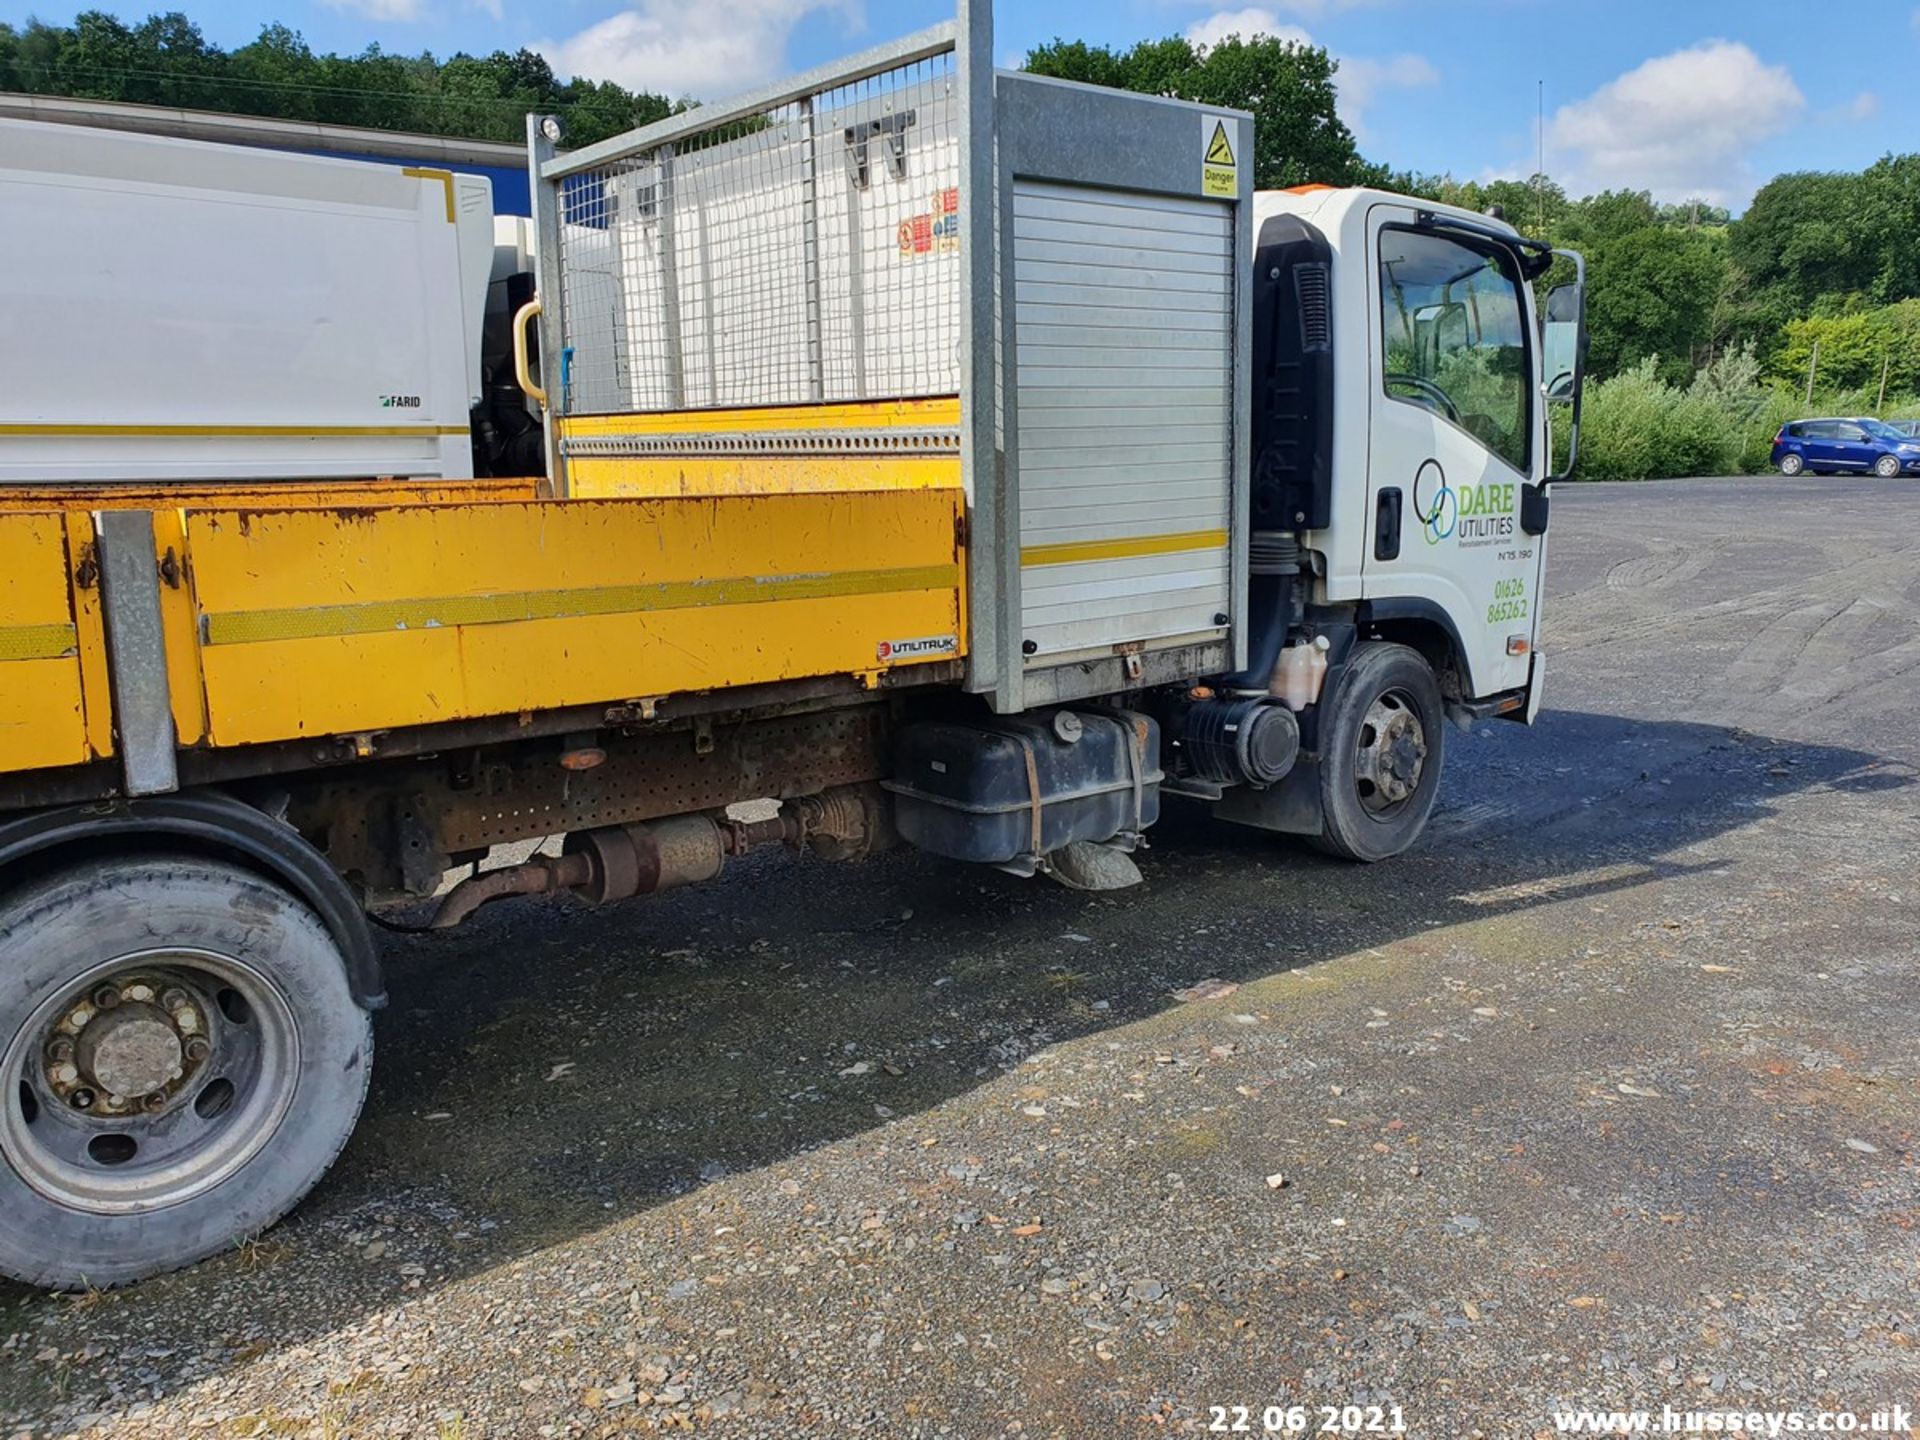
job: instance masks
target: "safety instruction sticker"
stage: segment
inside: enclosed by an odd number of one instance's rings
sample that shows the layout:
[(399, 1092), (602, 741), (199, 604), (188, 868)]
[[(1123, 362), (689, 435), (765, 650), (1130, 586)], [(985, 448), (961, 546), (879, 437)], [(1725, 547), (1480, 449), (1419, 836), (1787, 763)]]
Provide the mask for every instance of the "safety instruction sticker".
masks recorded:
[(929, 211), (911, 216), (899, 222), (897, 235), (899, 256), (909, 259), (928, 254), (957, 250), (960, 240), (959, 187), (947, 187), (933, 193)]
[(1203, 115), (1202, 194), (1233, 199), (1237, 194), (1237, 161), (1232, 142), (1228, 121), (1223, 118)]

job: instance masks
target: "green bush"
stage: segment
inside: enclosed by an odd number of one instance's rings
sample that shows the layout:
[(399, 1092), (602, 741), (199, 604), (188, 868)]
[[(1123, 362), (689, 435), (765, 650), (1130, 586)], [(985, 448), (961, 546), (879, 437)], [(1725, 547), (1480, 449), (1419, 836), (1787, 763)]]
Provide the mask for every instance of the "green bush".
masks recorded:
[(1579, 476), (1591, 480), (1626, 480), (1728, 473), (1740, 462), (1745, 434), (1739, 417), (1720, 400), (1669, 385), (1659, 378), (1657, 357), (1649, 357), (1631, 369), (1588, 386), (1584, 399)]

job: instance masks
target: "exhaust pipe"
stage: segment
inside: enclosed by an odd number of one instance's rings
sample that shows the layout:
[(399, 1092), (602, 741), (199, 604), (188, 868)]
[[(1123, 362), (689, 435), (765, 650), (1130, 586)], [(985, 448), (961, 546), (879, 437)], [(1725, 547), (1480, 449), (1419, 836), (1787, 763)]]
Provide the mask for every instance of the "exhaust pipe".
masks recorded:
[(571, 892), (595, 905), (663, 892), (719, 877), (727, 860), (764, 844), (781, 843), (831, 859), (852, 859), (883, 847), (892, 838), (878, 787), (851, 786), (796, 800), (768, 820), (740, 821), (715, 811), (568, 834), (560, 857), (544, 857), (463, 879), (443, 898), (428, 928), (437, 930), (455, 927), (487, 903), (503, 897), (550, 895)]

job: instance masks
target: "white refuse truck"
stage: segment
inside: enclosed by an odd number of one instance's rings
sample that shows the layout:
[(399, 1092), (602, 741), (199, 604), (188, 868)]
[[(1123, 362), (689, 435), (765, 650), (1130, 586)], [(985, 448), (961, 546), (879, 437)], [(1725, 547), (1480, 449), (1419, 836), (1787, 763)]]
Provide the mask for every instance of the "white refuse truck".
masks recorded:
[[(448, 173), (0, 122), (1, 250), (16, 333), (0, 353), (0, 1273), (45, 1286), (115, 1285), (213, 1254), (285, 1215), (349, 1140), (387, 987), (368, 911), (409, 902), (442, 927), (509, 895), (608, 902), (709, 879), (757, 844), (843, 861), (902, 840), (944, 858), (1095, 889), (1139, 881), (1134, 855), (1168, 796), (1368, 862), (1412, 846), (1435, 805), (1449, 720), (1534, 718), (1541, 700), (1540, 595), (1554, 473), (1550, 411), (1577, 433), (1583, 343), (1581, 283), (1535, 297), (1555, 254), (1500, 220), (1373, 190), (1254, 191), (1252, 118), (1233, 111), (995, 71), (985, 4), (925, 33), (578, 150), (548, 117), (529, 117), (533, 237), (496, 236), (485, 182)], [(528, 861), (492, 863), (497, 847), (559, 837)]]

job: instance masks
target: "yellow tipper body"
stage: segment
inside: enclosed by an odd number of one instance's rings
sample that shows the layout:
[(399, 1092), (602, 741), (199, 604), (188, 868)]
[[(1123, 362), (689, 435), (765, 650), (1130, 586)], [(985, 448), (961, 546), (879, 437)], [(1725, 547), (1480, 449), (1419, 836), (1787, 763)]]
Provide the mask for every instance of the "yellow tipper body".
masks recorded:
[(87, 563), (95, 508), (151, 509), (173, 719), (182, 747), (226, 747), (366, 732), (820, 677), (854, 677), (872, 684), (888, 669), (956, 660), (965, 653), (963, 494), (957, 453), (887, 453), (882, 439), (854, 453), (713, 453), (696, 442), (702, 433), (855, 429), (869, 438), (893, 425), (925, 433), (929, 406), (957, 420), (957, 401), (933, 401), (565, 420), (562, 432), (695, 436), (687, 455), (660, 452), (572, 462), (566, 498), (541, 498), (530, 480), (423, 487), (384, 482), (271, 489), (68, 490), (6, 497), (0, 517), (0, 773), (68, 765), (112, 753), (113, 732), (98, 584)]

